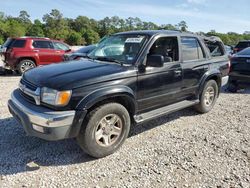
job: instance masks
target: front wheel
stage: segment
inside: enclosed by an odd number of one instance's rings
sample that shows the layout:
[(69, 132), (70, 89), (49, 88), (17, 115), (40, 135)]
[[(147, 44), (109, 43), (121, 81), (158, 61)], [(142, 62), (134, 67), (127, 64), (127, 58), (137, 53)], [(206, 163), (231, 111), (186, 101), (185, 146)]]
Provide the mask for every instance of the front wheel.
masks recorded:
[(21, 75), (22, 74), (26, 71), (28, 70), (36, 67), (36, 65), (34, 61), (27, 59), (23, 59), (25, 60), (21, 60), (19, 63), (17, 69), (18, 67), (18, 71)]
[(126, 108), (120, 104), (116, 103), (108, 103), (96, 108), (88, 114), (86, 120), (86, 124), (83, 124), (80, 132), (77, 137), (77, 141), (81, 148), (88, 154), (94, 157), (99, 158), (104, 157), (113, 153), (121, 146), (127, 137), (130, 129), (130, 117), (128, 112)]
[(195, 106), (195, 108), (198, 112), (202, 113), (206, 113), (210, 111), (213, 107), (214, 106), (216, 101), (218, 97), (219, 90), (217, 82), (214, 80), (210, 80), (206, 82), (202, 92), (200, 96), (200, 103)]

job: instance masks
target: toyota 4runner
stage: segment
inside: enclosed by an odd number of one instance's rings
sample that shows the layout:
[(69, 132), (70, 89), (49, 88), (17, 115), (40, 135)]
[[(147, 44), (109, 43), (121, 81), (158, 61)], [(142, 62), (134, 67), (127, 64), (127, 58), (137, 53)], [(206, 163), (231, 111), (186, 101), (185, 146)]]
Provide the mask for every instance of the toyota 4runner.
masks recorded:
[(131, 124), (144, 122), (184, 108), (193, 106), (198, 112), (203, 113), (209, 112), (213, 107), (219, 95), (220, 87), (226, 83), (229, 67), (229, 62), (223, 44), (219, 38), (210, 38), (202, 37), (192, 34), (175, 31), (162, 31), (138, 31), (118, 33), (111, 36), (95, 49), (84, 59), (61, 64), (53, 64), (48, 66), (40, 67), (25, 72), (20, 81), (19, 89), (14, 90), (8, 104), (10, 112), (23, 126), (27, 134), (47, 140), (57, 140), (69, 138), (76, 138), (81, 148), (90, 155), (98, 158), (106, 156), (117, 150), (123, 143), (128, 136)]

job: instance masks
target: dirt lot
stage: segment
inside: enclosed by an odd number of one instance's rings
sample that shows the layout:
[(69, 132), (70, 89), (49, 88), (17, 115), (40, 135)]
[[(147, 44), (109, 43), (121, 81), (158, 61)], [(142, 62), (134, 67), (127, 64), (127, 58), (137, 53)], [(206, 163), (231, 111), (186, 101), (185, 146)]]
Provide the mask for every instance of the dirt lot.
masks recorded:
[(71, 186), (80, 187), (192, 187), (249, 187), (250, 183), (250, 91), (248, 90), (233, 94), (223, 92), (218, 100), (216, 105), (210, 113), (202, 115), (196, 113), (191, 109), (183, 110), (133, 128), (129, 137), (121, 149), (114, 154), (103, 159), (95, 160), (82, 152), (73, 139), (56, 142), (47, 142), (37, 138), (27, 137), (21, 126), (12, 118), (7, 109), (7, 102), (13, 89), (17, 87), (20, 77), (0, 77), (0, 187), (67, 187)]

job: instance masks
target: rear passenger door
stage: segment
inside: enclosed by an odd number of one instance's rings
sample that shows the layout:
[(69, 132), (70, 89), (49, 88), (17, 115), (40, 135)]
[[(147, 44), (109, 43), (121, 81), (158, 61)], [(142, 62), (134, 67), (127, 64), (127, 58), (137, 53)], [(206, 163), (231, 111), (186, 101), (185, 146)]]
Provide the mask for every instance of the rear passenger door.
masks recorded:
[(181, 63), (183, 72), (183, 76), (182, 93), (186, 98), (191, 97), (195, 95), (199, 85), (201, 79), (205, 72), (207, 72), (209, 67), (209, 63), (207, 60), (205, 53), (204, 47), (202, 46), (200, 41), (195, 37), (181, 37), (181, 47), (182, 61)]

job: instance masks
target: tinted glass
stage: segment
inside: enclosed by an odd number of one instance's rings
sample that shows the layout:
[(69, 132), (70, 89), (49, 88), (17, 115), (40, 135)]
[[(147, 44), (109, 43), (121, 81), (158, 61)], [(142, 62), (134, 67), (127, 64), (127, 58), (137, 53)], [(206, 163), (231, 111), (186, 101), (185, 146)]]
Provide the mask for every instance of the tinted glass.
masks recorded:
[(182, 39), (181, 37), (182, 49), (183, 61), (187, 61), (200, 59), (199, 58), (200, 55), (202, 58), (202, 51), (200, 45), (198, 49), (198, 42), (195, 38), (189, 37), (183, 37)]
[(250, 47), (250, 42), (240, 42), (234, 47), (237, 48), (245, 48)]
[(58, 42), (54, 42), (54, 45), (55, 49), (67, 51), (65, 50), (69, 50), (69, 47), (62, 43)]
[(41, 41), (35, 40), (33, 43), (33, 47), (36, 48), (40, 48), (53, 49), (53, 46), (51, 42), (49, 41)]
[(4, 44), (3, 43), (3, 47), (9, 47), (14, 40), (15, 39), (8, 38)]
[(149, 51), (149, 55), (159, 55), (163, 56), (165, 62), (170, 60), (170, 62), (175, 61), (179, 61), (178, 42), (176, 37), (163, 37), (158, 39), (157, 39), (152, 46)]
[(11, 47), (17, 48), (21, 48), (24, 47), (25, 43), (25, 40), (16, 40), (12, 42), (10, 46)]
[(249, 55), (250, 57), (250, 47), (248, 48), (247, 48), (243, 50), (236, 54), (241, 55)]

